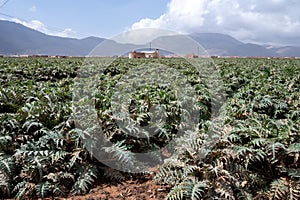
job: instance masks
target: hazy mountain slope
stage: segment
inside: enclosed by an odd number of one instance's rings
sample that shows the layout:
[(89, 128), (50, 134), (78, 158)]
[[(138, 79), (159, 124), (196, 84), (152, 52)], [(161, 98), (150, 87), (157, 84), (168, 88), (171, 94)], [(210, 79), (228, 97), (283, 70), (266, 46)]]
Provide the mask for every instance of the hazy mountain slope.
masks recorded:
[[(121, 44), (114, 41), (95, 37), (90, 37), (82, 39), (65, 38), (47, 35), (19, 24), (12, 22), (0, 20), (0, 54), (8, 55), (17, 54), (27, 54), (31, 55), (36, 54), (57, 55), (78, 56), (84, 56), (88, 55), (92, 52), (92, 55), (108, 56), (123, 55), (132, 50), (137, 49), (146, 48), (150, 45), (145, 42), (145, 45)], [(160, 52), (172, 52), (179, 54), (205, 54), (195, 45), (197, 41), (206, 51), (206, 54), (210, 55), (229, 56), (281, 56), (286, 57), (295, 56), (300, 57), (300, 47), (294, 47), (290, 46), (284, 47), (270, 47), (266, 45), (260, 45), (248, 43), (246, 44), (226, 34), (214, 33), (196, 33), (188, 35), (181, 35), (165, 36), (154, 39), (151, 43), (153, 48), (162, 48)], [(99, 44), (101, 44), (100, 48), (95, 51), (91, 51)], [(189, 41), (185, 39), (190, 38), (189, 44), (184, 43), (181, 41)], [(170, 49), (164, 49), (161, 47), (167, 47)]]
[(65, 38), (47, 35), (42, 33), (26, 27), (20, 24), (15, 23), (6, 21), (0, 21), (0, 54), (36, 54), (59, 55), (85, 55), (89, 53), (93, 48), (103, 40), (102, 38), (96, 38), (92, 37), (83, 39), (82, 40), (69, 38)]

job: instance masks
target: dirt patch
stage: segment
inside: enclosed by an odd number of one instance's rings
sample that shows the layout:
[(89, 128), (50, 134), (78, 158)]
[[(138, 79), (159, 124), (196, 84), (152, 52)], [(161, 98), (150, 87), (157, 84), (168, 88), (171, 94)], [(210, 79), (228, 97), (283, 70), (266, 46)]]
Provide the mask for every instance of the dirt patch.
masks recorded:
[(128, 179), (122, 182), (116, 183), (111, 182), (105, 183), (98, 186), (90, 191), (90, 193), (82, 196), (77, 196), (65, 198), (54, 198), (60, 200), (112, 200), (110, 199), (117, 200), (157, 200), (164, 199), (168, 193), (170, 189), (168, 186), (160, 185), (152, 181), (154, 174), (146, 175)]

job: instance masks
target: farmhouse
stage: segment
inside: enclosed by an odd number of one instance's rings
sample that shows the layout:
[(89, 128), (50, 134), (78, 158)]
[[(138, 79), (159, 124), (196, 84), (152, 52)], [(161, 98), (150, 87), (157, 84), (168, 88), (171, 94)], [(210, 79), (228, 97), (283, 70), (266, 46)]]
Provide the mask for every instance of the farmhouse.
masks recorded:
[(138, 51), (133, 51), (129, 53), (129, 58), (159, 58), (159, 53), (157, 48), (155, 51), (144, 51), (136, 52)]

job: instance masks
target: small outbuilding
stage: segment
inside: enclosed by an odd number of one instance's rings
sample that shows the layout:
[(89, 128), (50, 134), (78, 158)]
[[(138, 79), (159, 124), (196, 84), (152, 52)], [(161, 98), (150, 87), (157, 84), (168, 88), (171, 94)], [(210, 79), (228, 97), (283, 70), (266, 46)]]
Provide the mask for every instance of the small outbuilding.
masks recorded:
[(138, 51), (133, 51), (129, 53), (129, 58), (159, 58), (159, 53), (157, 48), (155, 51), (144, 51), (136, 52)]

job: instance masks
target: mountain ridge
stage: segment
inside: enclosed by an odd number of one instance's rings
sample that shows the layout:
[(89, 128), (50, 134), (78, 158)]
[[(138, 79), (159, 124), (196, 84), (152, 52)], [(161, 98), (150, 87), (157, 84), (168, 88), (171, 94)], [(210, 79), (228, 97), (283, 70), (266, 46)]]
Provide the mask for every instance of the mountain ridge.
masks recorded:
[[(81, 56), (89, 55), (97, 45), (102, 44), (107, 52), (107, 56), (118, 55), (123, 55), (127, 49), (135, 50), (146, 46), (145, 45), (121, 44), (111, 40), (92, 36), (81, 39), (71, 38), (66, 38), (48, 35), (14, 22), (0, 20), (0, 54), (3, 55), (23, 55), (21, 54), (32, 55), (40, 54), (47, 55)], [(292, 46), (271, 47), (268, 45), (261, 45), (249, 43), (244, 43), (227, 34), (215, 33), (191, 33), (193, 34), (185, 35), (196, 41), (206, 50), (209, 55), (216, 56), (238, 56), (242, 57), (249, 56), (255, 56), (294, 57), (300, 57), (300, 47)], [(153, 40), (163, 42), (163, 39), (170, 41), (168, 42), (176, 41), (176, 36), (163, 36)], [(105, 55), (105, 52), (100, 52), (104, 55)]]

